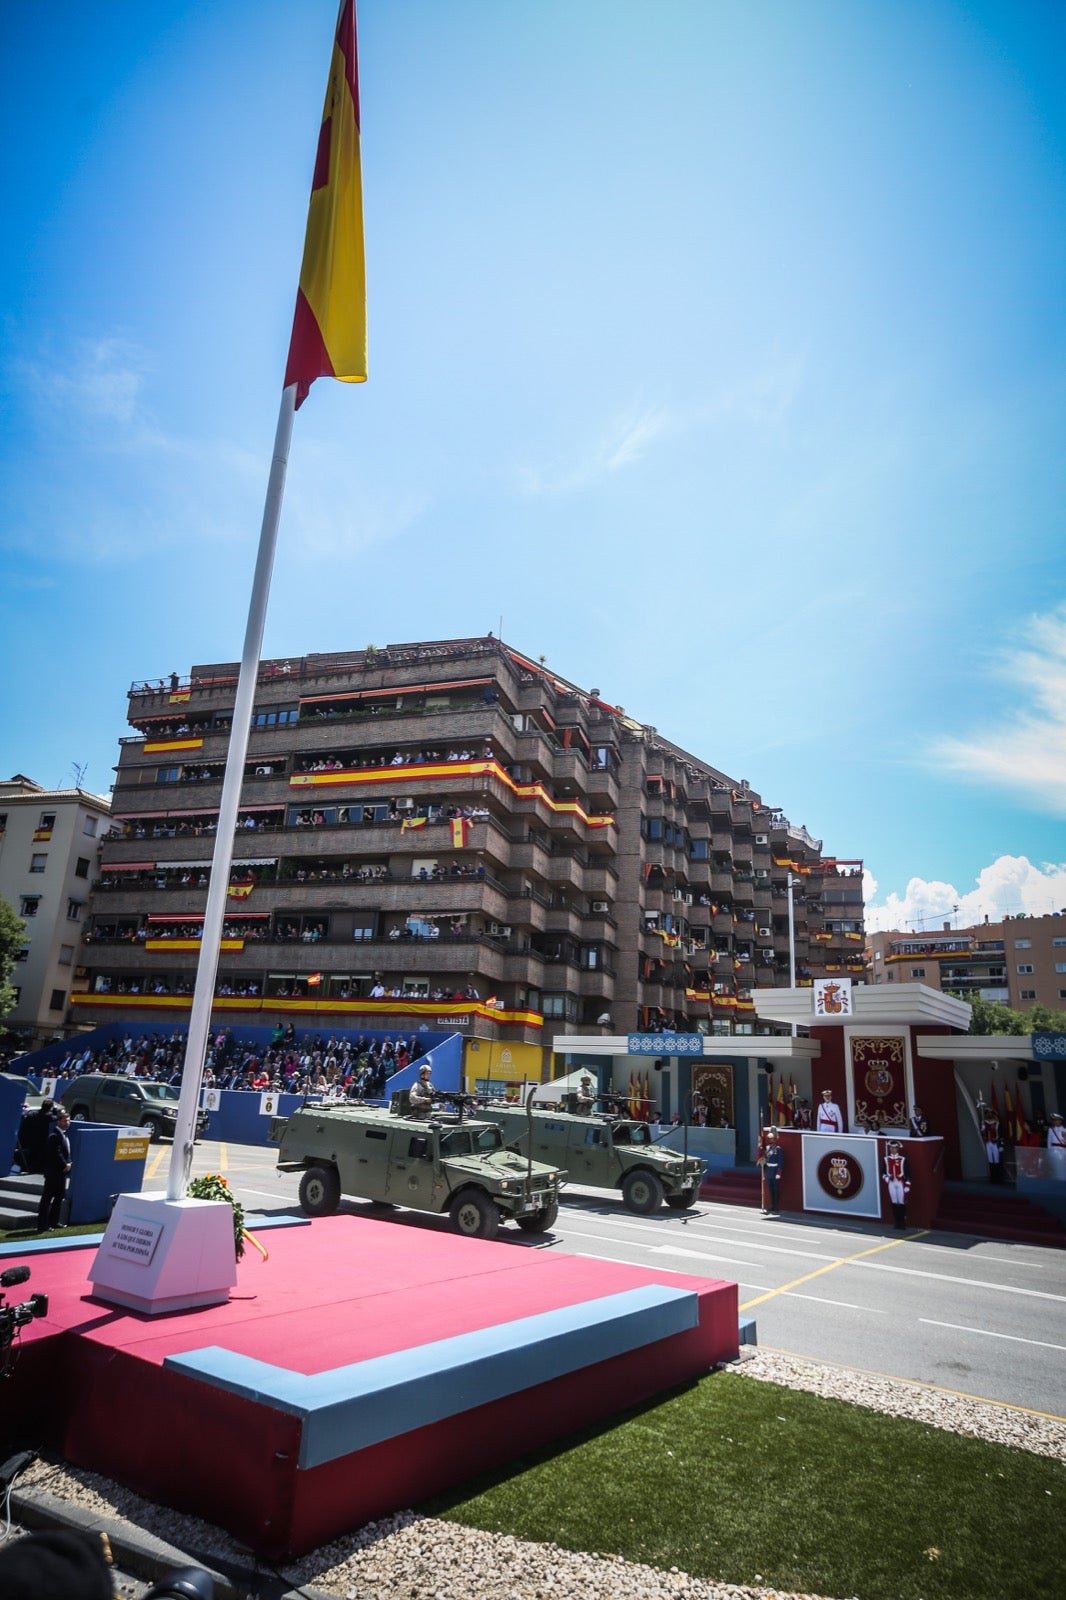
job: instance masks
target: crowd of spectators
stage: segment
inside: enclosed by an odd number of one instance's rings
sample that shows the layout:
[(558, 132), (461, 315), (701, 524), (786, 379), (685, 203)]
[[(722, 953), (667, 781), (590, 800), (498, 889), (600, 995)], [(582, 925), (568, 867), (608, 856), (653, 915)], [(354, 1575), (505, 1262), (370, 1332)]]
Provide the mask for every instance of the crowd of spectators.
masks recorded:
[[(277, 1025), (265, 1047), (230, 1028), (217, 1029), (209, 1041), (202, 1082), (205, 1088), (320, 1094), (353, 1099), (381, 1097), (387, 1079), (424, 1053), (425, 1045), (419, 1034), (305, 1034), (300, 1038), (293, 1025)], [(127, 1034), (96, 1048), (72, 1049), (59, 1063), (53, 1097), (58, 1099), (67, 1083), (85, 1073), (123, 1074), (180, 1087), (184, 1071), (185, 1030), (175, 1029), (171, 1033)]]

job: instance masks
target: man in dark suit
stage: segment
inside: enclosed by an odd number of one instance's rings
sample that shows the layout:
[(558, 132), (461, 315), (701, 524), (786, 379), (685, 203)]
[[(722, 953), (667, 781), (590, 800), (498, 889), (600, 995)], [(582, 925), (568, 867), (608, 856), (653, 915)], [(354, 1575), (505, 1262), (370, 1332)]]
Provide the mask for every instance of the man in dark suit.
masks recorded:
[(45, 1231), (59, 1226), (61, 1208), (71, 1167), (71, 1150), (69, 1138), (70, 1115), (60, 1106), (46, 1140), (43, 1158), (44, 1182), (38, 1216), (38, 1231)]

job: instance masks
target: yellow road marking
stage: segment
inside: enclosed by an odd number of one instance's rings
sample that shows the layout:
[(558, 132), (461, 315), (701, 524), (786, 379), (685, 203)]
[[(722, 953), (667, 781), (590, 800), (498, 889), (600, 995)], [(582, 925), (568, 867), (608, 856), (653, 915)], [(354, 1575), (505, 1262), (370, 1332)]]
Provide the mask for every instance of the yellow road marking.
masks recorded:
[(814, 1367), (820, 1366), (830, 1366), (836, 1369), (854, 1372), (864, 1376), (871, 1376), (924, 1389), (931, 1392), (957, 1398), (962, 1398), (1006, 1410), (1066, 1424), (1066, 1418), (1055, 1414), (937, 1385), (919, 1380), (873, 1369), (858, 1368), (847, 1363), (819, 1361), (809, 1356), (760, 1344), (757, 1349), (764, 1349), (771, 1353), (781, 1354)]
[(169, 1155), (169, 1151), (165, 1151), (160, 1147), (150, 1158), (146, 1167), (145, 1177), (150, 1180), (154, 1179), (163, 1160), (164, 1154)]
[(768, 1291), (738, 1307), (738, 1311), (747, 1311), (781, 1294), (786, 1293), (827, 1273), (864, 1258), (925, 1236), (929, 1230), (921, 1230), (902, 1238), (890, 1240), (870, 1248), (831, 1262), (775, 1289)]

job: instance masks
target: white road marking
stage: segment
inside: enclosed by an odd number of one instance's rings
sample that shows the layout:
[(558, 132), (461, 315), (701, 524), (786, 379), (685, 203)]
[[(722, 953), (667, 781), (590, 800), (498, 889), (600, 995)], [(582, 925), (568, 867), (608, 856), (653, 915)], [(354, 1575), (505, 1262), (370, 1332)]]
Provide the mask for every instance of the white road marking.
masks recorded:
[(933, 1319), (920, 1318), (919, 1321), (928, 1325), (937, 1326), (955, 1331), (963, 1331), (971, 1333), (1059, 1351), (1066, 1351), (1066, 1346), (992, 1331), (987, 1329), (983, 1329), (937, 1321)]
[(929, 1272), (919, 1269), (890, 1265), (886, 1263), (864, 1260), (843, 1263), (865, 1270), (882, 1271), (958, 1284), (971, 1289), (985, 1289), (989, 1291), (1066, 1303), (1066, 1295), (993, 1283), (977, 1279), (961, 1278), (955, 1275)]
[(836, 1306), (859, 1311), (866, 1315), (876, 1314), (883, 1315), (889, 1314), (886, 1309), (869, 1307), (819, 1296), (801, 1294), (794, 1291), (783, 1291), (782, 1298), (810, 1300), (820, 1304)]

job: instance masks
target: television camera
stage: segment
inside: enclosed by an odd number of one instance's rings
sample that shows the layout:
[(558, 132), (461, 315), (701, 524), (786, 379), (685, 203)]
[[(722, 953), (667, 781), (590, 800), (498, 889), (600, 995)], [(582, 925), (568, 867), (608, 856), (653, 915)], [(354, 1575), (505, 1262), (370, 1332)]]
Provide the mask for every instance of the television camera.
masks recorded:
[(3, 1291), (26, 1282), (30, 1276), (29, 1266), (19, 1266), (0, 1271), (0, 1376), (7, 1376), (10, 1370), (10, 1353), (15, 1336), (21, 1328), (36, 1318), (44, 1317), (48, 1311), (48, 1298), (46, 1294), (33, 1293), (27, 1301), (17, 1304), (6, 1304)]

